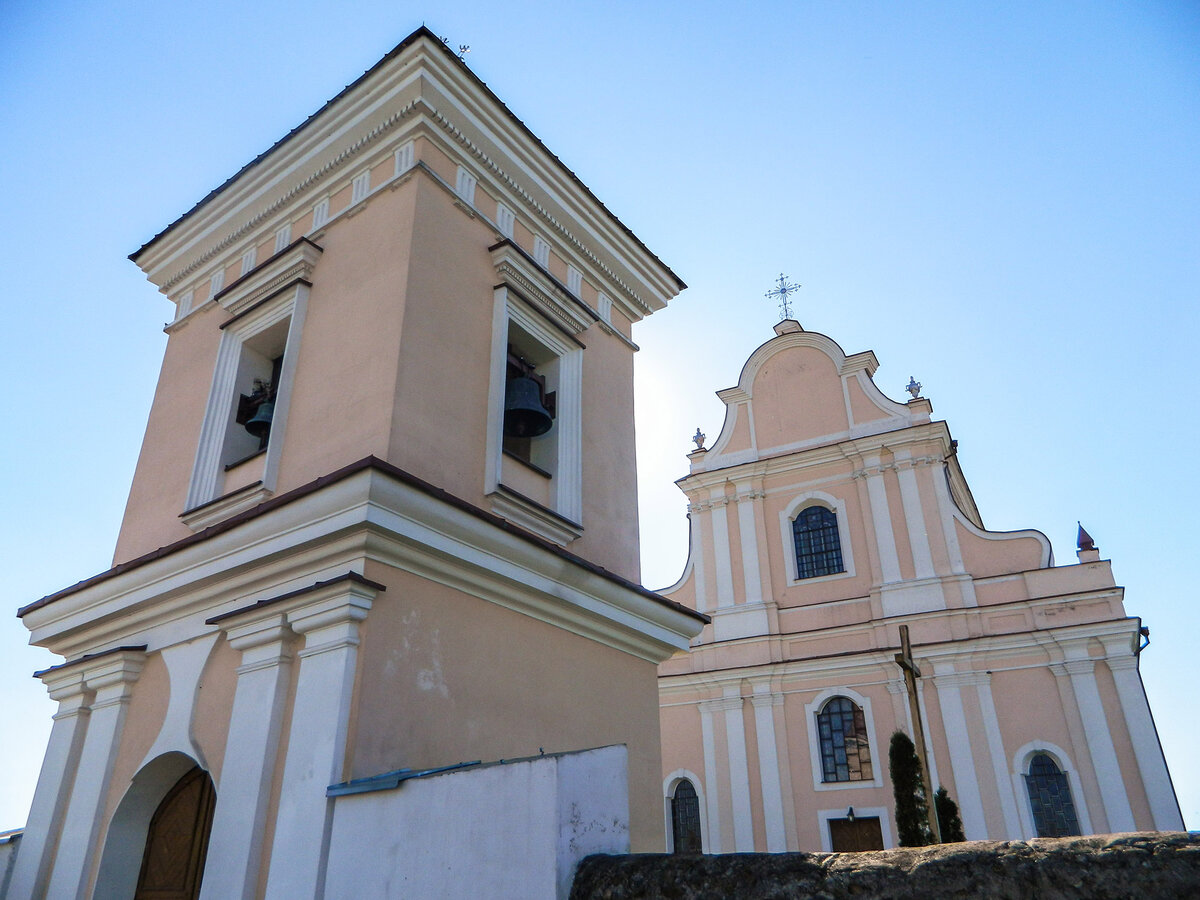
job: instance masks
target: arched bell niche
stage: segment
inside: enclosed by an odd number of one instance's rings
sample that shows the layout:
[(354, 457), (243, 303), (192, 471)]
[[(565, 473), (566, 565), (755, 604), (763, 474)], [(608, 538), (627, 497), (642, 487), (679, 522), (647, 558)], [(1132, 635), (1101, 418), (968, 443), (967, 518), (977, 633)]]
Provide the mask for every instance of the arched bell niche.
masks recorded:
[(198, 897), (215, 801), (215, 792), (211, 778), (192, 758), (182, 753), (170, 752), (151, 760), (134, 778), (111, 819), (92, 900), (124, 900), (154, 897), (163, 900), (191, 900)]

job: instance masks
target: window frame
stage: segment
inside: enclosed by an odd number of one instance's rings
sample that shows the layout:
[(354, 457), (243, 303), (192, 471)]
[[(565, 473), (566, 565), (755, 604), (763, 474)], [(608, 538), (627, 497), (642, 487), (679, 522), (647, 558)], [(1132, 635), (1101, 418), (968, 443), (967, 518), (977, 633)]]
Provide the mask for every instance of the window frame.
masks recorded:
[(1082, 784), (1076, 767), (1072, 765), (1069, 755), (1058, 745), (1044, 740), (1035, 740), (1024, 745), (1013, 754), (1011, 776), (1014, 790), (1018, 798), (1017, 806), (1024, 839), (1037, 838), (1037, 831), (1025, 778), (1033, 757), (1038, 754), (1046, 754), (1052, 759), (1067, 779), (1081, 835), (1089, 835), (1094, 833)]
[[(245, 308), (223, 327), (182, 518), (190, 528), (200, 529), (256, 504), (275, 491), (295, 372), (310, 283), (296, 279), (274, 296)], [(245, 344), (256, 336), (285, 320), (289, 322), (272, 417), (272, 438), (267, 442), (261, 478), (255, 490), (239, 489), (227, 494), (224, 490), (224, 451), (226, 434), (236, 423), (236, 380)], [(235, 308), (246, 298), (239, 296), (221, 298), (222, 306)], [(216, 503), (227, 496), (231, 497), (229, 503)]]
[[(582, 535), (582, 393), (583, 347), (505, 284), (494, 290), (492, 355), (489, 384), (485, 487), (493, 512), (563, 546)], [(510, 325), (515, 324), (557, 358), (556, 415), (554, 428), (558, 429), (555, 457), (550, 486), (551, 502), (545, 510), (505, 488), (502, 483), (504, 453), (502, 431)]]
[(697, 795), (699, 810), (701, 846), (701, 853), (709, 853), (711, 850), (707, 800), (703, 782), (697, 774), (686, 768), (681, 768), (670, 773), (663, 781), (665, 840), (666, 853), (675, 854), (672, 803), (676, 789), (683, 780), (689, 781)]
[[(780, 513), (780, 533), (786, 564), (787, 587), (816, 584), (834, 580), (854, 577), (856, 573), (846, 503), (842, 498), (820, 491), (808, 491), (795, 496)], [(806, 578), (799, 578), (793, 528), (793, 521), (809, 506), (822, 506), (835, 514), (843, 568), (842, 572)]]
[[(877, 739), (871, 699), (847, 687), (839, 687), (820, 691), (805, 707), (805, 726), (807, 734), (814, 791), (833, 791), (883, 786), (883, 766), (879, 757), (880, 744)], [(823, 767), (817, 723), (817, 715), (828, 701), (837, 697), (843, 697), (853, 702), (862, 710), (868, 745), (872, 758), (872, 779), (835, 782), (824, 782), (823, 777)]]

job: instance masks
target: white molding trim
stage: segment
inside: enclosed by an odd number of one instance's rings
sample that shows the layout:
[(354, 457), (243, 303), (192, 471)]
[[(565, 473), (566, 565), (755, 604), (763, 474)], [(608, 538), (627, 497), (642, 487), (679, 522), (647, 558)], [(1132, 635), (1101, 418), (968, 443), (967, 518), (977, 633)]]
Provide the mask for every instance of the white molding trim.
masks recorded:
[(1013, 789), (1018, 798), (1017, 806), (1025, 839), (1037, 838), (1027, 787), (1024, 777), (1033, 756), (1038, 753), (1047, 753), (1067, 776), (1081, 832), (1085, 835), (1094, 833), (1084, 793), (1077, 769), (1071, 762), (1069, 755), (1060, 747), (1050, 742), (1034, 740), (1017, 749), (1012, 758), (1012, 779)]
[[(780, 513), (779, 518), (783, 552), (786, 568), (787, 587), (801, 586), (854, 577), (856, 573), (847, 508), (844, 499), (818, 490), (807, 490), (795, 496)], [(816, 504), (834, 512), (836, 517), (844, 572), (806, 579), (798, 579), (795, 545), (792, 530), (792, 522), (803, 509)]]
[[(824, 689), (805, 705), (805, 729), (808, 741), (810, 766), (812, 771), (813, 787), (815, 791), (832, 791), (871, 787), (883, 787), (883, 758), (880, 754), (881, 746), (877, 740), (872, 707), (870, 698), (848, 687), (837, 687)], [(873, 778), (869, 780), (838, 782), (824, 782), (822, 761), (816, 717), (826, 702), (835, 697), (847, 697), (863, 710), (871, 758)]]
[(733, 607), (736, 601), (734, 590), (727, 508), (723, 487), (713, 488), (713, 504), (709, 512), (711, 524), (716, 575), (716, 597), (715, 610), (719, 611)]
[(702, 780), (697, 774), (686, 768), (679, 768), (670, 773), (663, 781), (664, 801), (665, 844), (667, 853), (674, 853), (674, 842), (672, 808), (673, 793), (681, 781), (688, 780), (696, 791), (698, 797), (701, 832), (701, 840), (702, 852), (707, 853), (711, 852), (706, 793)]
[[(893, 849), (896, 845), (888, 807), (857, 807), (854, 816), (879, 817), (884, 849)], [(839, 809), (822, 809), (817, 811), (817, 816), (821, 841), (821, 850), (828, 853), (832, 852), (832, 840), (829, 825), (830, 819), (845, 819), (847, 808)]]
[[(785, 820), (784, 805), (787, 801), (782, 789), (780, 758), (776, 725), (777, 709), (782, 709), (783, 697), (781, 693), (771, 692), (769, 684), (756, 684), (751, 699), (755, 717), (758, 761), (767, 852), (785, 852), (789, 849)], [(790, 763), (784, 755), (785, 764)]]
[(988, 836), (987, 823), (978, 778), (971, 732), (967, 724), (961, 689), (964, 684), (976, 684), (979, 678), (988, 676), (975, 672), (955, 673), (949, 661), (933, 662), (933, 681), (937, 694), (942, 723), (949, 751), (952, 775), (957, 801), (960, 808), (964, 832), (967, 840), (985, 840)]

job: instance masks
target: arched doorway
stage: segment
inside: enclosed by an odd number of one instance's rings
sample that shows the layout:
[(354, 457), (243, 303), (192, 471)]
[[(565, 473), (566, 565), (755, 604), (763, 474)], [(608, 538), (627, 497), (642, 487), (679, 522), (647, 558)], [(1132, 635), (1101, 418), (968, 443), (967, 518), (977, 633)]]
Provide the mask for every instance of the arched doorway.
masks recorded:
[(671, 811), (673, 846), (673, 852), (689, 854), (702, 852), (701, 826), (698, 795), (692, 783), (687, 779), (681, 779), (676, 786), (671, 802)]
[(211, 778), (203, 769), (195, 765), (181, 777), (162, 799), (150, 820), (134, 900), (196, 900), (199, 895), (215, 802), (215, 792)]

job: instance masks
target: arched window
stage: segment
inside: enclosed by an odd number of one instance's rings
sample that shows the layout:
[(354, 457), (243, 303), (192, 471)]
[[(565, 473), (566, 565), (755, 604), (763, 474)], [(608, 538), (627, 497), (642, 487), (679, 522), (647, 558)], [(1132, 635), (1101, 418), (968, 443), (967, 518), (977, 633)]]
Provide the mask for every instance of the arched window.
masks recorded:
[(1025, 777), (1037, 837), (1061, 837), (1081, 834), (1067, 776), (1047, 753), (1037, 753), (1030, 760), (1028, 773)]
[(845, 572), (843, 562), (836, 513), (824, 506), (814, 505), (801, 510), (792, 523), (796, 562), (796, 576), (798, 580)]
[(825, 703), (816, 717), (822, 765), (822, 781), (826, 783), (853, 781), (868, 781), (873, 779), (872, 761), (863, 710), (847, 697), (834, 697)]
[(671, 810), (673, 841), (673, 849), (675, 853), (700, 853), (702, 849), (700, 816), (698, 795), (692, 783), (686, 779), (682, 779), (675, 788), (671, 802)]

